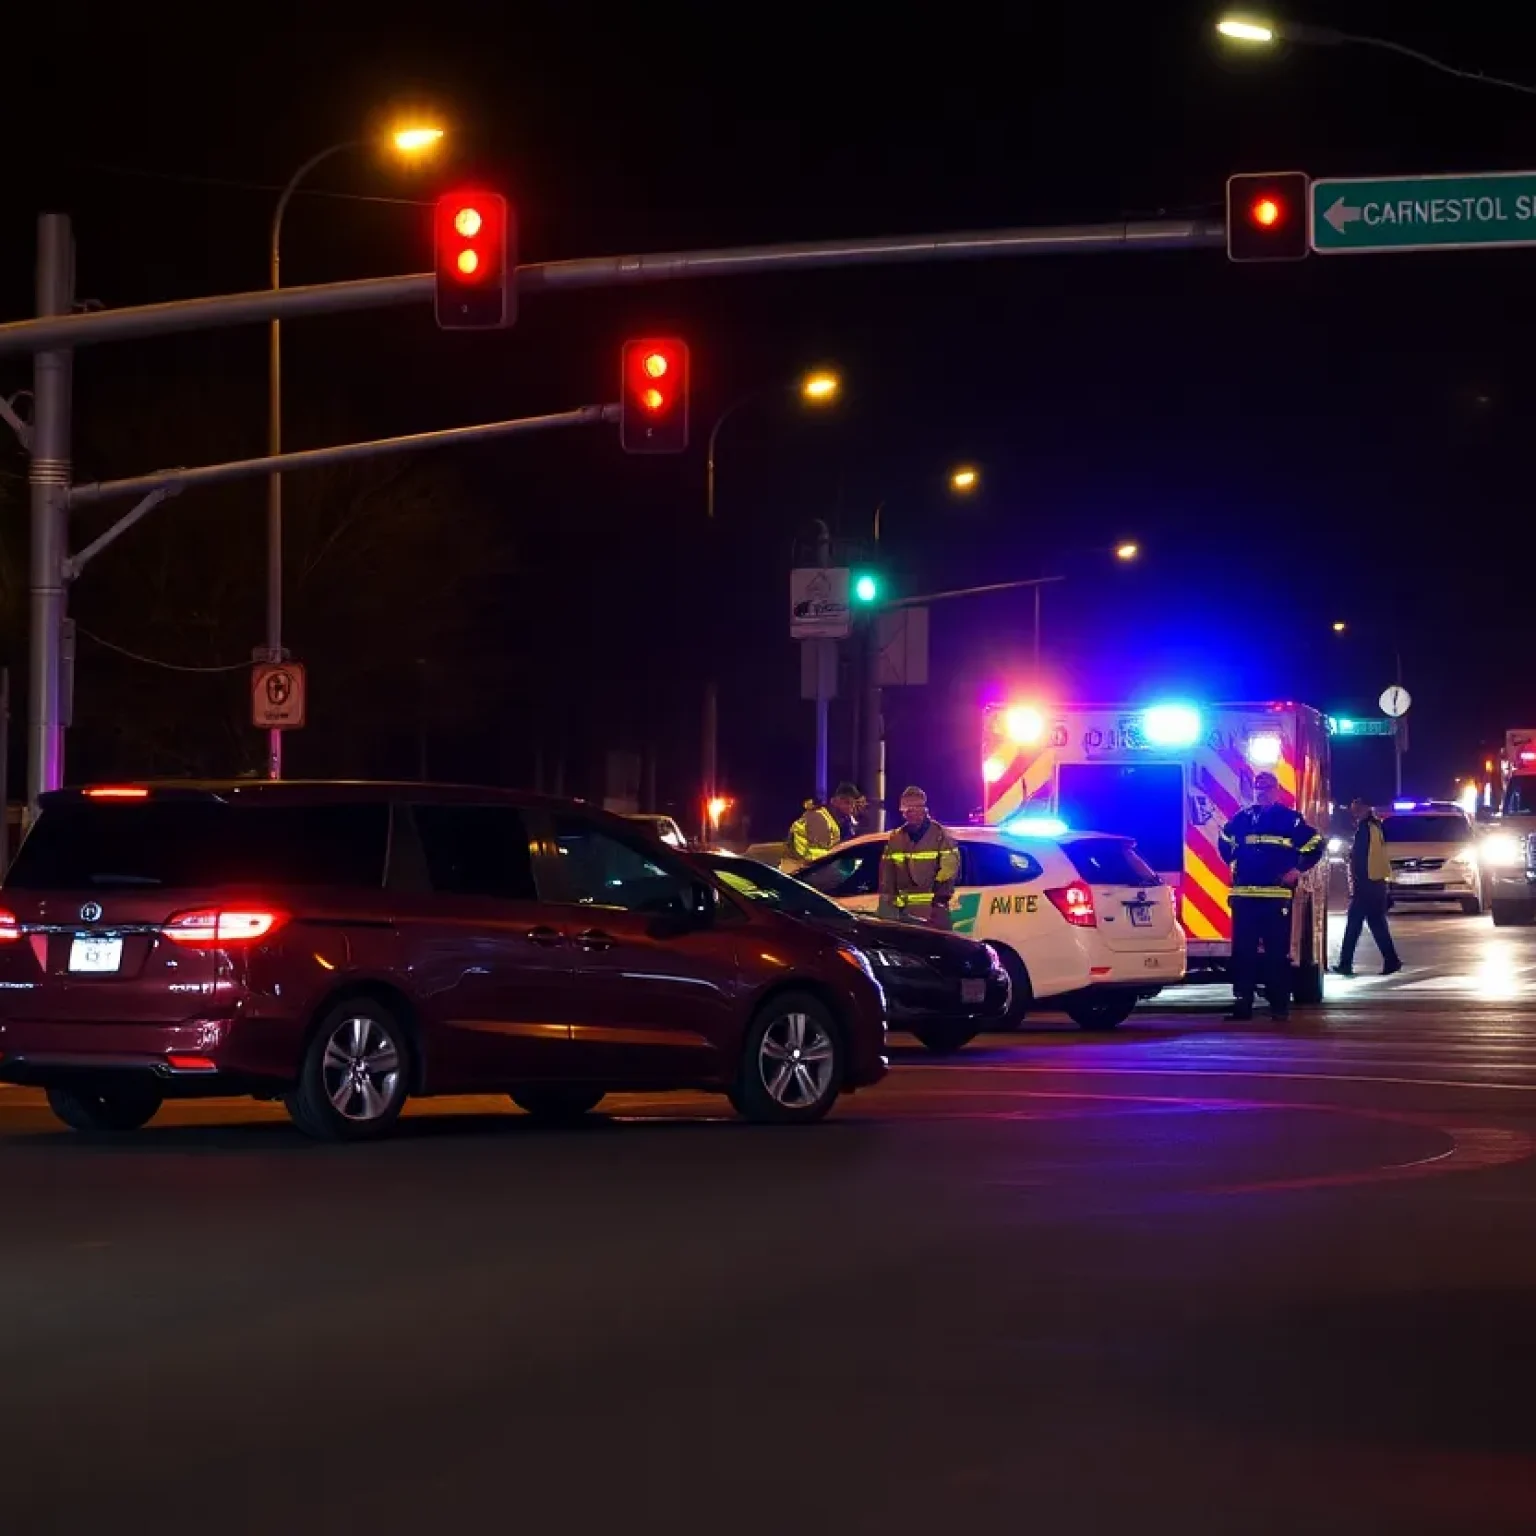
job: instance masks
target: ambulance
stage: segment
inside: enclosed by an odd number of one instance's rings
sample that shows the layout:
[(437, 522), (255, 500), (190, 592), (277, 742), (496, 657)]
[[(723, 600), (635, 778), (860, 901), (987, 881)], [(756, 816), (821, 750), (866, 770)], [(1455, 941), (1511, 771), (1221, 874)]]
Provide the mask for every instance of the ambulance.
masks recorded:
[[(1180, 920), (1187, 935), (1187, 981), (1205, 982), (1229, 979), (1231, 954), (1230, 871), (1217, 848), (1224, 823), (1254, 799), (1253, 775), (1264, 768), (1277, 774), (1282, 802), (1296, 807), (1311, 825), (1326, 832), (1330, 815), (1330, 742), (1326, 718), (1316, 709), (1298, 703), (1202, 704), (1181, 701), (1138, 705), (1007, 703), (985, 708), (982, 755), (984, 823), (1023, 830), (1045, 817), (1074, 830), (1129, 835), (1141, 856), (1176, 893)], [(1327, 952), (1328, 873), (1325, 859), (1303, 876), (1293, 908), (1292, 957), (1295, 1003), (1321, 1003)]]

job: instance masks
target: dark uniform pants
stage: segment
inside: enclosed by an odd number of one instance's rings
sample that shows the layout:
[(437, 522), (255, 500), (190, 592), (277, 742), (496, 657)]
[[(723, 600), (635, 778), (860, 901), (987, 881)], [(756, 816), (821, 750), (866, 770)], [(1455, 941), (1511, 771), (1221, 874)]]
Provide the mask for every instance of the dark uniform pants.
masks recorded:
[[(1259, 897), (1233, 897), (1230, 902), (1233, 924), (1232, 957), (1231, 965), (1233, 990), (1239, 1004), (1251, 1009), (1261, 974), (1272, 1012), (1288, 1012), (1290, 996), (1290, 968), (1289, 955), (1292, 921), (1292, 903), (1288, 900)], [(1261, 971), (1259, 954), (1261, 944), (1265, 952)]]
[(1390, 969), (1398, 964), (1399, 960), (1389, 928), (1386, 914), (1388, 886), (1386, 881), (1360, 880), (1350, 898), (1340, 956), (1340, 969), (1352, 970), (1355, 952), (1363, 927), (1368, 926), (1385, 966)]

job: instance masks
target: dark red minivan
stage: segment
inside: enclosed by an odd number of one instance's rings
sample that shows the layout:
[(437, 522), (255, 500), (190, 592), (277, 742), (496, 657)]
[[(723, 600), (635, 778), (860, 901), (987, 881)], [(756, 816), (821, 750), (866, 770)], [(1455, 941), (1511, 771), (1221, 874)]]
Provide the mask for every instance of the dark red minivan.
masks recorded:
[(129, 1131), (146, 1124), (166, 1098), (242, 1094), (283, 1101), (297, 1126), (320, 1139), (363, 1139), (389, 1130), (409, 1096), (503, 1091), (534, 1116), (579, 1117), (613, 1091), (717, 1090), (753, 1121), (819, 1120), (840, 1095), (884, 1076), (885, 1000), (866, 958), (845, 940), (741, 899), (622, 819), (577, 803), (496, 790), (401, 784), (238, 781), (105, 786), (49, 793), (0, 890), (0, 1080), (44, 1087), (55, 1114), (80, 1131)]

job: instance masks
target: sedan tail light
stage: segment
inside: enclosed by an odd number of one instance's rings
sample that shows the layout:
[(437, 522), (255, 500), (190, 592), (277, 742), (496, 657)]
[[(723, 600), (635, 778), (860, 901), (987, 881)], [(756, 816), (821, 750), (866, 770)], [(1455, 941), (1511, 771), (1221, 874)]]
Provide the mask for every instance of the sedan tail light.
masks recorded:
[(268, 937), (286, 921), (286, 915), (269, 909), (249, 908), (232, 909), (204, 908), (175, 913), (163, 926), (165, 936), (175, 942), (189, 947), (226, 948), (250, 944)]
[(22, 937), (19, 921), (16, 915), (8, 910), (0, 909), (0, 943), (6, 943), (18, 941)]
[(1048, 889), (1045, 894), (1069, 924), (1079, 927), (1097, 927), (1097, 922), (1093, 896), (1090, 887), (1081, 881), (1075, 881), (1064, 887)]

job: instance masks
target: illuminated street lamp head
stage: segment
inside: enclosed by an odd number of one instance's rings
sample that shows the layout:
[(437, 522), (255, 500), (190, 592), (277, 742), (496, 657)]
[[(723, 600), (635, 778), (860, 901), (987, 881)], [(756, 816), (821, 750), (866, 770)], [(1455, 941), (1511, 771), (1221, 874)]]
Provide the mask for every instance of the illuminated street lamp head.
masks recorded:
[(445, 136), (443, 128), (419, 125), (400, 128), (393, 133), (392, 140), (394, 147), (399, 151), (406, 154), (413, 154), (431, 150), (437, 146)]
[(969, 492), (975, 489), (979, 483), (979, 473), (975, 468), (968, 466), (961, 466), (952, 471), (950, 478), (950, 485), (953, 490), (959, 492)]
[(1217, 21), (1217, 30), (1219, 34), (1234, 41), (1262, 45), (1272, 44), (1277, 38), (1276, 28), (1271, 24), (1244, 17), (1226, 16)]
[(1345, 632), (1347, 628), (1346, 622), (1342, 621), (1334, 621), (1331, 627), (1334, 633), (1341, 634)]
[(1125, 541), (1116, 546), (1114, 552), (1117, 559), (1128, 562), (1136, 559), (1140, 552), (1139, 545), (1132, 541)]
[(840, 393), (841, 383), (839, 376), (831, 371), (819, 371), (807, 375), (802, 382), (801, 393), (806, 400), (815, 403), (828, 403)]

